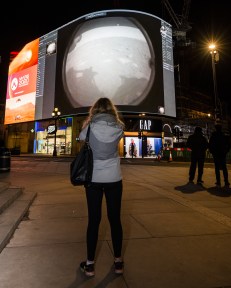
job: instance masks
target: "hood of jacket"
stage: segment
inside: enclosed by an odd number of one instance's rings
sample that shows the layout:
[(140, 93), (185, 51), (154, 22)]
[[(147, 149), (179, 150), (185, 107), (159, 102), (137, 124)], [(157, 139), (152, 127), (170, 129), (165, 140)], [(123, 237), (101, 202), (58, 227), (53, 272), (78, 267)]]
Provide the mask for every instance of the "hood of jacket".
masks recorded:
[(123, 133), (123, 129), (121, 125), (120, 124), (116, 122), (116, 120), (114, 116), (109, 114), (104, 113), (102, 114), (98, 114), (93, 117), (90, 126), (91, 124), (91, 131), (95, 138), (101, 142), (109, 143), (117, 140), (120, 139)]
[[(89, 141), (93, 152), (93, 156), (94, 160), (99, 159), (104, 160), (118, 157), (118, 144), (120, 140), (123, 136), (123, 126), (118, 123), (113, 115), (108, 114), (98, 114), (93, 117), (89, 127), (91, 127), (90, 132)], [(80, 139), (83, 140), (85, 139), (88, 126), (81, 131), (80, 135)]]

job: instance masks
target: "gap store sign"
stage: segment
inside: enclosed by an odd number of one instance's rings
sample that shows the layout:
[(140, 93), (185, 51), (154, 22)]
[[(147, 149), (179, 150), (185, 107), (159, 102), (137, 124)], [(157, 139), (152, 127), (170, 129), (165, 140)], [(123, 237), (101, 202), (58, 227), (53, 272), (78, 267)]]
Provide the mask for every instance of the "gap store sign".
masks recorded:
[(151, 131), (152, 122), (153, 121), (149, 120), (141, 119), (143, 120), (139, 120), (139, 130), (146, 131)]

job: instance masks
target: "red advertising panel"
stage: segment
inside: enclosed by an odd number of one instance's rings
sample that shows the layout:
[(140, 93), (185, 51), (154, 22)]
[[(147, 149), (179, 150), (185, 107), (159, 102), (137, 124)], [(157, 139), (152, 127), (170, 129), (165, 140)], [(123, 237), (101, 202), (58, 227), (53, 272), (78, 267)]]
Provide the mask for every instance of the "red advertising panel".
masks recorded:
[(3, 123), (8, 124), (20, 122), (33, 121), (35, 113), (35, 103), (36, 89), (37, 77), (38, 55), (38, 51), (39, 39), (37, 39), (24, 46), (24, 47), (16, 57), (14, 58), (9, 67), (9, 71), (7, 91), (6, 99), (5, 122)]

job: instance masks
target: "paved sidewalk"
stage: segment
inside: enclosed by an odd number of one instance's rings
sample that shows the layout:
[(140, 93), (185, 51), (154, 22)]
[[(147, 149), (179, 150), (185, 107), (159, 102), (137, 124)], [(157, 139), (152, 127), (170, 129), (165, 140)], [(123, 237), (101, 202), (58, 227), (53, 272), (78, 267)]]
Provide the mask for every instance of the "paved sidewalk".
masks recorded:
[[(124, 242), (123, 249), (125, 265), (124, 276), (115, 276), (112, 269), (113, 257), (109, 226), (107, 222), (105, 204), (103, 206), (103, 217), (100, 230), (96, 264), (96, 274), (94, 278), (90, 279), (85, 278), (79, 270), (79, 263), (86, 258), (86, 242), (87, 210), (84, 189), (80, 187), (73, 187), (69, 180), (69, 169), (70, 161), (50, 160), (32, 161), (28, 159), (19, 159), (13, 158), (11, 165), (11, 171), (0, 175), (0, 182), (6, 182), (11, 183), (15, 186), (25, 187), (25, 191), (36, 192), (37, 196), (30, 208), (28, 218), (20, 223), (12, 238), (0, 255), (0, 288), (70, 288), (81, 287), (98, 288), (102, 287), (137, 288), (227, 288), (231, 286), (231, 191), (218, 190), (214, 186), (215, 178), (213, 165), (206, 166), (204, 173), (204, 187), (187, 183), (189, 162), (183, 165), (169, 164), (142, 165), (122, 164), (124, 189), (122, 207), (122, 219), (124, 231)], [(231, 169), (229, 164), (229, 174), (231, 178)]]

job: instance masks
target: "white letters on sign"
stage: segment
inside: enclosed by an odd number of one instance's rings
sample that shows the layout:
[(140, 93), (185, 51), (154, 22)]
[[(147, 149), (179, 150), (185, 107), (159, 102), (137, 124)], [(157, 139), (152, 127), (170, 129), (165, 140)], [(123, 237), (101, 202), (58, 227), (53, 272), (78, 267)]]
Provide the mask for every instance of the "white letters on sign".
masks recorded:
[(148, 132), (151, 128), (151, 120), (140, 120), (140, 130), (148, 130)]

